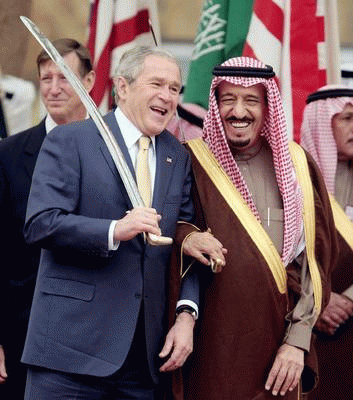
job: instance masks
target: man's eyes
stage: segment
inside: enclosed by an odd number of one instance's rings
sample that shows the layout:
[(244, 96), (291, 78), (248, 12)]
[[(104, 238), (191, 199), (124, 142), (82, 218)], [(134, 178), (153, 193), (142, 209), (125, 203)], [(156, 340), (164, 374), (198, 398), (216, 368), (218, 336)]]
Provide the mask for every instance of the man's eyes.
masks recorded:
[[(259, 103), (259, 100), (257, 99), (245, 99), (243, 102), (244, 105), (251, 105), (249, 106), (255, 105)], [(222, 100), (221, 98), (221, 103), (229, 105), (230, 104), (236, 103), (237, 100), (234, 98), (223, 98)]]
[[(178, 86), (170, 86), (169, 89), (173, 94), (179, 94), (180, 92), (180, 87)], [(153, 82), (151, 82), (150, 85), (154, 87), (159, 88), (166, 85), (161, 82), (155, 81)]]
[(170, 89), (173, 93), (178, 94), (180, 93), (180, 87), (171, 87)]
[[(44, 82), (49, 82), (53, 80), (55, 78), (51, 77), (42, 77), (40, 80)], [(64, 76), (62, 76), (58, 78), (60, 81), (67, 81), (66, 77)]]
[(344, 116), (343, 117), (342, 115), (341, 120), (346, 121), (352, 121), (353, 119), (353, 114), (348, 115)]
[(221, 103), (225, 105), (229, 105), (234, 103), (234, 100), (230, 99), (223, 99), (222, 98)]

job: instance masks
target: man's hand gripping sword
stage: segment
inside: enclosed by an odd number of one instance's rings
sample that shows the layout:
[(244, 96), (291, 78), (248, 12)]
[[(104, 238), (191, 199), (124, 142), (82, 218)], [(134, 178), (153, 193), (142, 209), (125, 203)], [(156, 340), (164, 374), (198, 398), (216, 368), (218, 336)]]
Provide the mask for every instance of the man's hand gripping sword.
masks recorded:
[[(121, 150), (114, 136), (103, 119), (94, 102), (81, 82), (69, 67), (53, 45), (49, 40), (37, 27), (31, 20), (24, 16), (20, 16), (21, 20), (54, 62), (62, 72), (71, 85), (77, 93), (97, 127), (110, 153), (123, 182), (133, 207), (145, 207), (145, 206), (134, 179)], [(172, 243), (172, 238), (155, 235), (148, 233), (147, 238), (148, 243), (152, 245), (168, 245)]]

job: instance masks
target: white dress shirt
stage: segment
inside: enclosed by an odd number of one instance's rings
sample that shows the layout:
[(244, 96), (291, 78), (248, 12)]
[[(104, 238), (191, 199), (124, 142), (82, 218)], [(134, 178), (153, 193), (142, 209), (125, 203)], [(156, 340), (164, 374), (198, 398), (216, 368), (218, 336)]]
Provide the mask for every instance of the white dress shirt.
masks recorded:
[[(121, 108), (117, 107), (114, 112), (119, 127), (129, 153), (129, 154), (135, 169), (136, 167), (136, 162), (137, 154), (139, 146), (138, 142), (140, 138), (143, 134), (139, 130), (125, 115), (120, 109)], [(149, 156), (149, 164), (151, 183), (151, 189), (153, 194), (154, 185), (156, 168), (156, 160), (155, 141), (155, 137), (151, 137), (150, 151), (148, 152)], [(114, 242), (113, 235), (115, 226), (118, 221), (112, 221), (109, 231), (108, 238), (108, 246), (109, 250), (117, 250), (119, 246), (119, 242)]]
[[(125, 116), (121, 110), (117, 107), (114, 113), (122, 135), (130, 155), (132, 161), (135, 169), (136, 167), (136, 162), (137, 154), (139, 146), (138, 142), (142, 134), (134, 124)], [(153, 194), (156, 170), (156, 160), (155, 137), (151, 137), (151, 141), (149, 155), (149, 165), (151, 181), (151, 189)], [(112, 221), (109, 231), (109, 250), (115, 250), (119, 247), (119, 243), (114, 243), (113, 238), (113, 234), (115, 226), (117, 221)], [(183, 299), (177, 302), (177, 307), (184, 305), (188, 305), (192, 307), (196, 312), (196, 319), (198, 316), (198, 306), (192, 301)]]

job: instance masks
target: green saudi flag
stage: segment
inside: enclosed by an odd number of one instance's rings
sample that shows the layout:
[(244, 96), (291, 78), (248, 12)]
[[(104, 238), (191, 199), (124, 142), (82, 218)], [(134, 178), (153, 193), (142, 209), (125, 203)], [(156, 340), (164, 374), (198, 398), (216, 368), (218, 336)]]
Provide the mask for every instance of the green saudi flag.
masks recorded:
[(195, 103), (207, 109), (209, 92), (212, 76), (212, 71), (215, 65), (221, 63), (229, 58), (241, 55), (249, 26), (252, 12), (253, 0), (205, 0), (194, 44), (195, 45), (189, 68), (187, 81), (183, 98), (183, 102), (188, 103)]

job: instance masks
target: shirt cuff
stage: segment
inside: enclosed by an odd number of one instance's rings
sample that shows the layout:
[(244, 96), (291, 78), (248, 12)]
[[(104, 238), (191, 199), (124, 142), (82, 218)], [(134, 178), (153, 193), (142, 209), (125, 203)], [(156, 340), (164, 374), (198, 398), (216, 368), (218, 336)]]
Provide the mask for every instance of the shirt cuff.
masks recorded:
[(114, 231), (116, 224), (119, 221), (113, 220), (110, 225), (108, 235), (108, 249), (109, 251), (113, 251), (117, 250), (120, 244), (120, 241), (114, 242)]
[(353, 285), (352, 285), (346, 289), (342, 294), (343, 295), (350, 299), (352, 302), (353, 300)]
[(199, 319), (198, 318), (199, 313), (198, 309), (198, 305), (194, 302), (190, 300), (182, 299), (177, 302), (176, 308), (183, 305), (187, 305), (191, 307), (195, 310), (196, 314), (196, 316), (195, 320)]
[(312, 332), (312, 328), (311, 325), (302, 321), (298, 321), (300, 322), (292, 323), (288, 326), (286, 335), (283, 341), (288, 344), (299, 348), (308, 352), (309, 352)]

